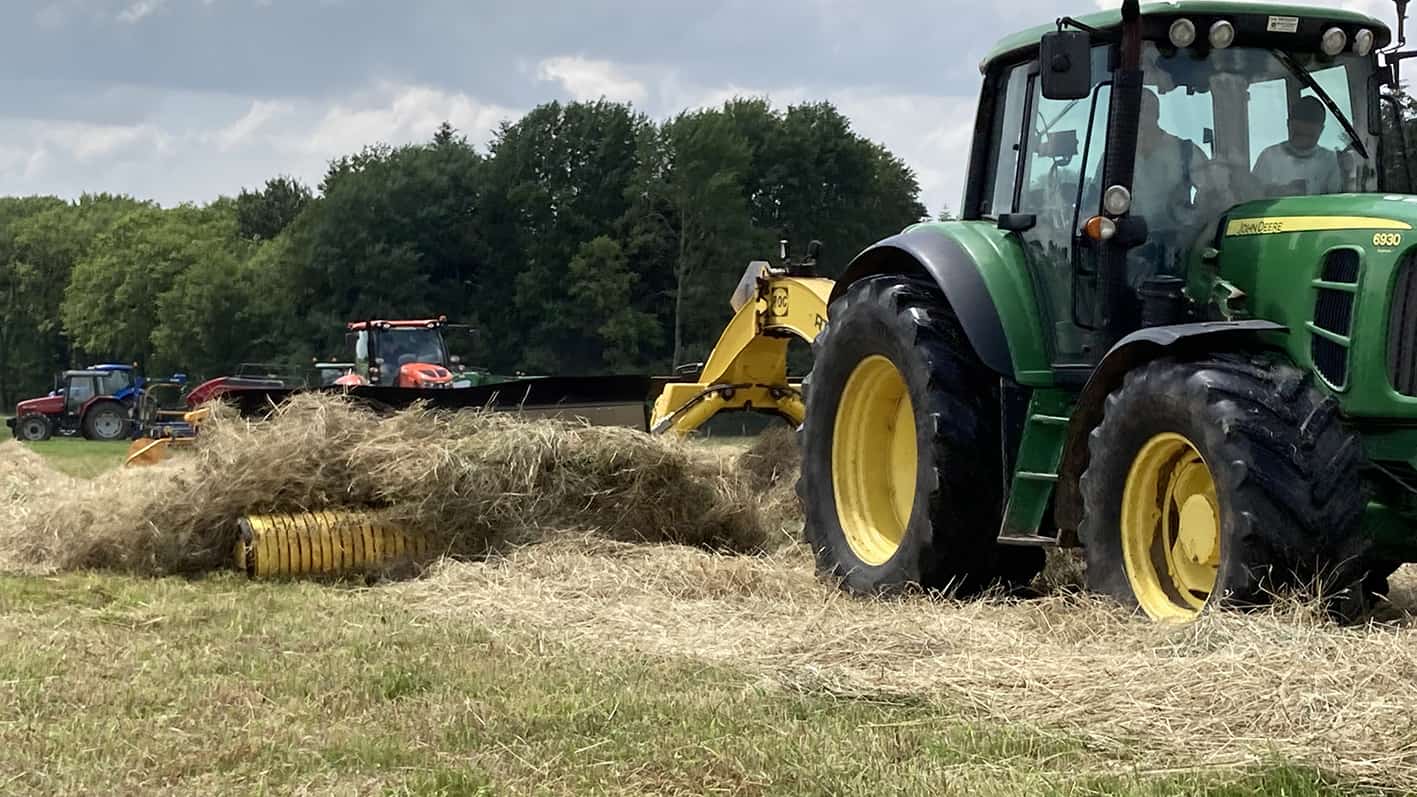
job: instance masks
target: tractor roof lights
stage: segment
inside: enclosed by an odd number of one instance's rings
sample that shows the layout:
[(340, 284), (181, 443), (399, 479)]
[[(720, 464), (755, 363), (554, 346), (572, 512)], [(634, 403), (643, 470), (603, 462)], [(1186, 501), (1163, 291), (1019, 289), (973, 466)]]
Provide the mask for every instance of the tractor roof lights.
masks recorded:
[(1236, 32), (1233, 24), (1226, 20), (1219, 20), (1212, 24), (1209, 30), (1208, 41), (1213, 49), (1224, 49), (1230, 47), (1235, 41)]
[(1366, 57), (1372, 52), (1375, 42), (1375, 37), (1373, 32), (1369, 29), (1361, 29), (1354, 35), (1352, 48), (1354, 53), (1360, 57)]
[(1182, 18), (1174, 21), (1169, 28), (1169, 38), (1172, 45), (1179, 49), (1190, 47), (1196, 40), (1197, 31), (1194, 23), (1190, 19)]
[(1323, 35), (1321, 43), (1321, 48), (1323, 53), (1331, 57), (1339, 55), (1346, 49), (1348, 42), (1347, 34), (1340, 28), (1333, 27), (1326, 30)]

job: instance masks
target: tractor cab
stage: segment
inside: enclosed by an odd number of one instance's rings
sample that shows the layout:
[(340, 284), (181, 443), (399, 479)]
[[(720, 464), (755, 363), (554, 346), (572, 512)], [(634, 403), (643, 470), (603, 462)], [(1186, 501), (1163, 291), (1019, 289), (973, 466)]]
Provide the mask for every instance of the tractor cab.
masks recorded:
[(345, 385), (377, 385), (410, 388), (449, 388), (453, 386), (455, 370), (460, 363), (459, 358), (449, 354), (443, 334), (447, 321), (445, 316), (434, 319), (412, 320), (373, 320), (348, 323), (348, 337), (354, 366), (351, 372), (336, 379), (335, 383)]
[[(1032, 285), (1046, 314), (1044, 335), (1052, 369), (1062, 381), (1085, 378), (1115, 341), (1143, 325), (1143, 305), (1151, 304), (1147, 325), (1180, 322), (1186, 291), (1217, 319), (1223, 308), (1206, 308), (1224, 238), (1223, 220), (1340, 213), (1336, 202), (1326, 211), (1308, 198), (1390, 190), (1383, 167), (1399, 157), (1379, 142), (1379, 90), (1394, 80), (1377, 58), (1392, 37), (1384, 24), (1357, 13), (1227, 3), (1187, 2), (1143, 5), (1130, 23), (1115, 11), (1071, 19), (1004, 40), (986, 62), (986, 77), (966, 217), (994, 220), (1022, 244)], [(1273, 204), (1297, 196), (1300, 204)]]
[(137, 370), (136, 366), (129, 364), (104, 363), (91, 366), (88, 370), (104, 372), (107, 376), (105, 386), (115, 398), (130, 404), (134, 402), (144, 385), (144, 379)]

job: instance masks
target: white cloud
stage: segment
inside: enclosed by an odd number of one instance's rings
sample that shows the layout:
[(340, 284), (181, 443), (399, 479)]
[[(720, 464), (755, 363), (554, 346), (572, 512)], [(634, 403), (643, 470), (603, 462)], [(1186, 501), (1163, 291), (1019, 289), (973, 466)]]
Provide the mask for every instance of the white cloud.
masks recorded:
[(125, 7), (117, 16), (118, 21), (131, 24), (139, 21), (155, 13), (165, 4), (166, 0), (135, 0)]
[(503, 119), (514, 118), (519, 112), (508, 108), (480, 102), (462, 93), (452, 93), (429, 87), (380, 83), (361, 98), (329, 107), (307, 136), (301, 136), (300, 148), (308, 152), (324, 153), (331, 157), (356, 151), (365, 145), (380, 142), (396, 144), (429, 139), (441, 123), (446, 120), (474, 142), (484, 140)]
[(217, 131), (214, 138), (219, 148), (224, 151), (228, 151), (246, 142), (270, 122), (278, 117), (291, 111), (293, 107), (290, 103), (281, 101), (256, 100), (252, 102), (250, 110), (243, 116), (231, 124)]
[(285, 173), (313, 186), (321, 182), (330, 161), (380, 141), (395, 146), (428, 140), (445, 119), (476, 145), (484, 144), (501, 120), (517, 118), (521, 111), (477, 100), (469, 95), (416, 85), (379, 82), (338, 101), (292, 98), (252, 99), (217, 94), (165, 93), (145, 119), (129, 125), (102, 125), (54, 119), (0, 119), (0, 181), (13, 194), (52, 194), (72, 198), (86, 192), (125, 193), (171, 205), (186, 202), (204, 202), (261, 184), (266, 178)]
[(592, 101), (603, 98), (614, 101), (642, 102), (648, 96), (645, 84), (629, 76), (618, 66), (608, 61), (587, 59), (579, 56), (560, 56), (540, 61), (536, 74), (539, 80), (558, 82), (575, 100)]
[(42, 131), (48, 143), (44, 149), (52, 155), (55, 150), (81, 163), (87, 163), (135, 152), (155, 152), (161, 155), (171, 144), (174, 136), (150, 124), (122, 125), (104, 125), (74, 122), (51, 123), (32, 122), (31, 130)]

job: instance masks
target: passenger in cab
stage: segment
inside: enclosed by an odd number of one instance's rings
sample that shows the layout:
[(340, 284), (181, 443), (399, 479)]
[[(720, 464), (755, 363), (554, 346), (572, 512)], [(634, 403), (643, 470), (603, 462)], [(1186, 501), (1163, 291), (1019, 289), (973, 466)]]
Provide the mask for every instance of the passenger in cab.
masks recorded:
[(1207, 161), (1206, 155), (1194, 142), (1178, 137), (1160, 126), (1160, 103), (1156, 94), (1149, 89), (1143, 89), (1135, 165), (1132, 213), (1145, 217), (1148, 229), (1148, 242), (1129, 256), (1128, 282), (1138, 288), (1147, 278), (1160, 274), (1176, 274), (1181, 272), (1180, 256), (1190, 237), (1188, 233), (1196, 220), (1194, 210), (1195, 176)]
[(1337, 152), (1317, 145), (1325, 125), (1327, 111), (1320, 100), (1311, 96), (1301, 97), (1291, 108), (1288, 123), (1289, 139), (1266, 148), (1260, 155), (1252, 172), (1265, 197), (1326, 194), (1341, 192), (1343, 182)]

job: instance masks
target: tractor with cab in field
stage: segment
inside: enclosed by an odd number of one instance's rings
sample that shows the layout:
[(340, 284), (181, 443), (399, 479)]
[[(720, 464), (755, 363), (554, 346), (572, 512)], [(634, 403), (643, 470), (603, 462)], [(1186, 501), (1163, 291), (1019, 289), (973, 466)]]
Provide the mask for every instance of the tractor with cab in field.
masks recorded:
[(806, 393), (799, 490), (819, 567), (854, 593), (885, 593), (912, 584), (967, 593), (1028, 582), (1040, 570), (1045, 546), (1082, 546), (1090, 587), (1161, 620), (1188, 620), (1210, 606), (1257, 606), (1282, 589), (1318, 590), (1352, 608), (1385, 591), (1385, 579), (1400, 563), (1417, 561), (1417, 196), (1410, 196), (1408, 152), (1395, 98), (1402, 45), (1379, 20), (1347, 10), (1194, 0), (1144, 4), (1126, 0), (1120, 7), (1007, 37), (986, 57), (961, 221), (917, 224), (860, 252), (833, 286)]
[(28, 442), (44, 441), (55, 435), (78, 436), (93, 440), (107, 441), (125, 439), (131, 432), (132, 409), (142, 389), (143, 380), (132, 365), (102, 364), (87, 369), (66, 371), (57, 376), (55, 389), (46, 396), (22, 401), (17, 404), (15, 417), (6, 420), (15, 438)]

